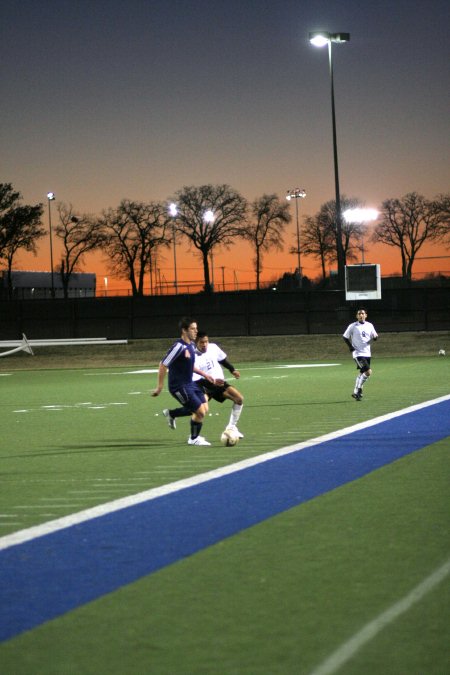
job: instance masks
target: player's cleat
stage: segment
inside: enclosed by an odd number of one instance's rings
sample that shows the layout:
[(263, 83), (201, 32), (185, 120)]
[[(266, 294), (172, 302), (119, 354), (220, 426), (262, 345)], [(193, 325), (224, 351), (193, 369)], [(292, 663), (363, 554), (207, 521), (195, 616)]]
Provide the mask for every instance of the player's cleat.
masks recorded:
[(211, 446), (211, 442), (210, 444), (205, 438), (201, 436), (197, 436), (196, 438), (192, 439), (193, 438), (188, 438), (188, 444), (190, 445), (207, 446)]
[(362, 388), (359, 388), (357, 392), (361, 399), (363, 396), (363, 392)]
[(355, 400), (360, 401), (361, 401), (362, 397), (359, 393), (352, 393), (352, 395), (351, 395)]
[(236, 425), (228, 425), (225, 430), (229, 430), (233, 431), (236, 436), (240, 439), (244, 438), (244, 434), (242, 434), (239, 430)]
[(170, 429), (176, 429), (176, 422), (175, 418), (171, 417), (169, 409), (164, 409), (162, 414), (166, 417), (168, 425)]

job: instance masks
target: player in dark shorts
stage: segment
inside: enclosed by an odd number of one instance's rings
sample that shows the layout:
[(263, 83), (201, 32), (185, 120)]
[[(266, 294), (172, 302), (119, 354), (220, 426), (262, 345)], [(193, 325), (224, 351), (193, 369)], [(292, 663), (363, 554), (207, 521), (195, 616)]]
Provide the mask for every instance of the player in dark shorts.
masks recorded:
[(169, 373), (168, 382), (169, 393), (180, 403), (182, 407), (172, 411), (167, 409), (163, 411), (171, 429), (176, 429), (175, 416), (186, 416), (191, 415), (191, 433), (187, 443), (191, 445), (211, 445), (200, 433), (205, 416), (208, 409), (208, 405), (204, 391), (192, 378), (194, 371), (201, 377), (208, 381), (213, 379), (208, 374), (198, 369), (195, 364), (195, 341), (198, 332), (197, 323), (191, 319), (183, 318), (180, 322), (181, 337), (172, 345), (159, 365), (157, 386), (151, 396), (158, 396), (162, 391), (166, 374)]
[(233, 430), (240, 439), (244, 437), (237, 427), (237, 424), (241, 414), (243, 406), (243, 396), (234, 386), (225, 381), (224, 376), (223, 368), (227, 368), (235, 378), (239, 379), (240, 375), (239, 371), (228, 361), (227, 355), (217, 344), (209, 342), (209, 338), (206, 332), (199, 331), (196, 340), (196, 355), (195, 364), (200, 370), (209, 375), (213, 381), (208, 380), (194, 372), (193, 378), (195, 382), (199, 383), (207, 395), (209, 399), (213, 399), (221, 403), (227, 400), (231, 400), (233, 404), (230, 417), (229, 422), (226, 428)]
[(378, 335), (372, 323), (367, 320), (367, 311), (363, 308), (359, 308), (356, 313), (356, 321), (349, 325), (343, 335), (343, 338), (349, 349), (356, 364), (359, 373), (356, 379), (354, 389), (351, 395), (356, 401), (361, 401), (363, 396), (363, 389), (364, 385), (372, 374), (371, 363), (371, 342), (377, 340)]

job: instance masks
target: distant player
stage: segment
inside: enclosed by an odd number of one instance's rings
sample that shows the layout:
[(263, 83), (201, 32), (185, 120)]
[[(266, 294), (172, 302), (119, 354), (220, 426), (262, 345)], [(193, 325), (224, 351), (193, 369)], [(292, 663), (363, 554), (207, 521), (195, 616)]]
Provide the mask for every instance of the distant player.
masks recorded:
[(191, 433), (188, 441), (189, 445), (211, 446), (211, 445), (200, 433), (208, 406), (205, 393), (197, 383), (192, 381), (192, 377), (195, 369), (200, 377), (204, 377), (208, 381), (213, 379), (207, 374), (197, 369), (195, 365), (195, 340), (198, 332), (197, 323), (191, 319), (184, 318), (179, 321), (181, 336), (170, 348), (160, 363), (158, 373), (158, 383), (151, 396), (159, 396), (163, 388), (166, 373), (169, 372), (168, 383), (169, 392), (183, 406), (173, 411), (167, 409), (163, 411), (168, 421), (170, 428), (176, 429), (175, 415), (180, 416), (191, 415)]
[(371, 364), (371, 342), (377, 340), (378, 335), (372, 323), (366, 321), (367, 313), (365, 309), (361, 308), (356, 311), (357, 321), (350, 324), (342, 336), (348, 346), (356, 363), (359, 373), (356, 378), (354, 390), (352, 397), (359, 402), (362, 398), (364, 385), (372, 373)]
[(240, 372), (227, 360), (227, 355), (217, 344), (210, 342), (207, 332), (200, 331), (197, 335), (196, 342), (196, 356), (195, 361), (196, 367), (212, 377), (213, 383), (194, 372), (193, 378), (195, 382), (199, 383), (209, 399), (213, 399), (221, 403), (227, 400), (231, 400), (233, 404), (227, 429), (232, 429), (240, 439), (245, 436), (238, 430), (237, 426), (243, 407), (243, 396), (236, 388), (225, 381), (223, 367), (229, 370), (235, 379), (240, 379)]

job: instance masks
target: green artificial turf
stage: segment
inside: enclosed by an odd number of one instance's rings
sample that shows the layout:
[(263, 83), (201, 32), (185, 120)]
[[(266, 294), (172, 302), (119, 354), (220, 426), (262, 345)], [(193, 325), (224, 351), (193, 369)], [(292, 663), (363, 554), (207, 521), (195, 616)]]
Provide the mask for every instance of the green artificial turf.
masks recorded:
[(219, 404), (213, 401), (202, 432), (213, 443), (212, 447), (188, 447), (189, 419), (182, 417), (175, 432), (169, 430), (160, 410), (176, 404), (166, 391), (158, 398), (150, 397), (157, 375), (130, 368), (54, 371), (17, 371), (1, 378), (0, 403), (3, 418), (0, 451), (2, 474), (0, 533), (4, 534), (110, 500), (128, 495), (330, 432), (447, 393), (450, 367), (445, 359), (411, 358), (377, 359), (371, 380), (366, 386), (364, 399), (360, 404), (350, 398), (356, 372), (349, 359), (331, 367), (282, 368), (263, 363), (246, 365), (237, 384), (245, 398), (240, 424), (246, 438), (236, 448), (223, 448), (218, 439), (228, 421), (231, 403)]
[[(412, 590), (448, 558), (448, 489), (449, 439), (443, 440), (333, 491), (272, 518), (158, 572), (0, 645), (2, 671), (16, 675), (154, 673), (158, 675), (286, 675), (307, 673), (365, 625)], [(449, 367), (445, 358), (374, 358), (374, 373), (360, 404), (350, 397), (356, 372), (350, 359), (333, 362), (341, 365), (318, 368), (280, 368), (268, 363), (245, 363), (238, 386), (246, 398), (240, 426), (246, 437), (234, 448), (222, 448), (218, 439), (228, 419), (230, 405), (212, 402), (203, 433), (214, 443), (211, 448), (187, 446), (188, 420), (179, 420), (177, 431), (169, 431), (160, 410), (172, 403), (166, 392), (156, 399), (149, 396), (157, 375), (132, 373), (133, 368), (51, 371), (17, 371), (0, 379), (2, 483), (0, 493), (1, 533), (5, 534), (67, 514), (349, 426), (448, 393)], [(440, 675), (446, 671), (446, 631), (448, 600), (442, 584), (362, 648), (340, 672), (350, 675), (388, 673)]]

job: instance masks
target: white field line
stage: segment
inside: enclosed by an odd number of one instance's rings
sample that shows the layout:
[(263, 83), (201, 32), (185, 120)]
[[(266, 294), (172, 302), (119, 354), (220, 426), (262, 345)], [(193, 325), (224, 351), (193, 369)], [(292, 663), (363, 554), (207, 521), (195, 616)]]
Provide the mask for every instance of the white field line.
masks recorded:
[(173, 493), (243, 470), (270, 460), (284, 456), (346, 435), (378, 424), (450, 399), (450, 394), (377, 417), (325, 435), (244, 460), (155, 488), (86, 509), (76, 513), (0, 537), (0, 550), (76, 525), (101, 516)]
[[(318, 363), (316, 364), (299, 364), (285, 365), (275, 366), (275, 368), (283, 369), (302, 368), (310, 368), (323, 367), (340, 366), (340, 363)], [(260, 368), (251, 368), (248, 370), (264, 369), (268, 368), (264, 368), (258, 367)]]
[(450, 560), (437, 569), (400, 600), (367, 624), (343, 644), (315, 669), (309, 675), (332, 675), (354, 656), (364, 645), (375, 637), (382, 630), (418, 602), (437, 585), (442, 582), (450, 572)]
[[(269, 366), (250, 368), (240, 368), (242, 372), (246, 371), (261, 370), (284, 369), (293, 368), (312, 368), (323, 367), (338, 366), (343, 365), (340, 363), (319, 363), (315, 364), (297, 364), (289, 365)], [(129, 375), (154, 374), (158, 373), (158, 368), (143, 368), (143, 369), (112, 372), (110, 373), (93, 373), (87, 372), (83, 374), (86, 376), (93, 377), (106, 375), (113, 376)]]
[[(324, 367), (339, 366), (343, 364), (339, 363), (317, 363), (315, 364), (296, 364), (288, 365), (270, 366), (243, 368), (239, 369), (242, 371), (265, 370), (280, 369), (303, 368), (311, 368)], [(117, 373), (109, 373), (112, 374), (146, 374), (157, 373), (159, 369), (150, 369), (142, 369)]]

